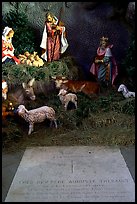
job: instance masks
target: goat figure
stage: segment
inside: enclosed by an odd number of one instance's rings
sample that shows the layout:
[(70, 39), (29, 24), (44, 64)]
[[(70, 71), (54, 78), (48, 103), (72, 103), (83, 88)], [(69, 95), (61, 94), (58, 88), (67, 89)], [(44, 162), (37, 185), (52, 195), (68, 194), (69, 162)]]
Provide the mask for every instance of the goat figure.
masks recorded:
[(69, 101), (70, 102), (74, 103), (76, 110), (77, 108), (77, 98), (76, 94), (70, 93), (66, 93), (68, 92), (64, 89), (60, 89), (59, 94), (58, 95), (62, 104), (62, 106), (63, 104), (66, 111), (67, 109)]
[(135, 92), (133, 92), (129, 91), (125, 85), (123, 84), (121, 84), (118, 89), (118, 92), (122, 92), (123, 96), (126, 98), (135, 97)]
[(43, 106), (35, 109), (29, 110), (26, 109), (24, 105), (19, 105), (17, 109), (17, 111), (18, 115), (25, 119), (25, 121), (29, 123), (29, 128), (28, 135), (30, 135), (34, 129), (34, 123), (39, 123), (43, 122), (46, 118), (50, 120), (52, 122), (54, 121), (55, 126), (57, 129), (57, 123), (55, 117), (55, 112), (53, 108), (48, 106)]

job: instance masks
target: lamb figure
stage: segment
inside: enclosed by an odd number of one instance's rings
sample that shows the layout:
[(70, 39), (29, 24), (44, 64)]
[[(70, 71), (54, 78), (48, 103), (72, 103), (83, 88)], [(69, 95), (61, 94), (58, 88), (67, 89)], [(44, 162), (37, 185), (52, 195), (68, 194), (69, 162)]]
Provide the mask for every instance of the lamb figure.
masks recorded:
[[(28, 135), (30, 135), (34, 129), (34, 123), (39, 123), (43, 122), (46, 118), (50, 120), (52, 122), (54, 122), (56, 128), (57, 128), (57, 124), (55, 116), (55, 112), (53, 108), (48, 106), (43, 106), (35, 109), (29, 110), (26, 109), (24, 105), (19, 105), (17, 109), (17, 111), (18, 115), (25, 119), (25, 121), (29, 123), (29, 128)], [(50, 125), (51, 127), (51, 124)]]
[(74, 103), (76, 110), (77, 108), (77, 95), (72, 93), (67, 93), (67, 90), (63, 89), (60, 89), (59, 94), (58, 95), (62, 104), (62, 106), (63, 104), (66, 111), (67, 109), (68, 103), (70, 102)]
[(125, 98), (134, 97), (135, 97), (135, 92), (133, 92), (129, 91), (125, 85), (123, 84), (121, 84), (118, 89), (118, 92), (122, 92), (122, 93)]

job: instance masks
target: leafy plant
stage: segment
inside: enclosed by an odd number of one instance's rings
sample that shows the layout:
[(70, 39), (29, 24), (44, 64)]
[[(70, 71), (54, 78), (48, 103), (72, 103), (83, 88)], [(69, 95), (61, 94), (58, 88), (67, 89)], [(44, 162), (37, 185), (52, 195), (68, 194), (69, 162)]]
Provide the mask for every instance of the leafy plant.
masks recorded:
[[(51, 76), (55, 76), (59, 75), (62, 76), (66, 76), (68, 79), (69, 77), (72, 79), (76, 77), (78, 73), (77, 72), (73, 73), (71, 71), (71, 77), (70, 74), (70, 70), (72, 70), (74, 65), (72, 64), (71, 68), (67, 66), (69, 65), (65, 62), (65, 58), (58, 61), (54, 61), (50, 63), (44, 63), (46, 64), (42, 67), (39, 67), (31, 66), (23, 64), (15, 65), (14, 63), (13, 65), (6, 63), (8, 64), (2, 64), (2, 78), (8, 81), (8, 83), (12, 83), (16, 84), (18, 80), (19, 81), (22, 81), (27, 82), (29, 79), (34, 77), (37, 80), (44, 80), (48, 81), (49, 80)], [(66, 59), (71, 61), (71, 56), (69, 59), (68, 58)], [(75, 68), (76, 70), (76, 67)]]
[(10, 10), (10, 11), (3, 16), (3, 20), (5, 24), (13, 29), (15, 33), (14, 32), (14, 36), (12, 42), (15, 48), (15, 55), (23, 54), (25, 51), (29, 51), (31, 54), (35, 49), (36, 45), (35, 44), (35, 37), (33, 29), (30, 27), (27, 16), (26, 16), (25, 12), (20, 9)]

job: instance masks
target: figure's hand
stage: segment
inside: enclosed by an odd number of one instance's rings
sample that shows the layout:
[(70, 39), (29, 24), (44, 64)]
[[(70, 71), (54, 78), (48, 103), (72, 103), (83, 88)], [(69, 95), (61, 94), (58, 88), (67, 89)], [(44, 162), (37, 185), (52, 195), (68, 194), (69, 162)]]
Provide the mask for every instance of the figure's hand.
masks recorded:
[(6, 48), (8, 49), (12, 47), (13, 46), (9, 43), (5, 43)]
[(58, 33), (58, 34), (62, 34), (62, 27), (58, 26), (57, 25), (56, 30)]
[(9, 42), (8, 48), (11, 48), (12, 46)]
[(95, 59), (95, 63), (103, 63), (103, 60), (101, 60)]
[(60, 26), (56, 26), (56, 30), (60, 30)]
[(56, 30), (55, 33), (55, 35), (60, 35), (61, 34), (60, 30)]
[(9, 48), (9, 43), (5, 43), (5, 47), (8, 48)]

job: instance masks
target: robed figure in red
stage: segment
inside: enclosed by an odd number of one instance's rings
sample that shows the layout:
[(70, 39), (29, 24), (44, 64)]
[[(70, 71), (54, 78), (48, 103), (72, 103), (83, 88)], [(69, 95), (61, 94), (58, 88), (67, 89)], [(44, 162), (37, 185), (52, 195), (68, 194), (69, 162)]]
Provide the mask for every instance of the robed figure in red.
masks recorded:
[(68, 46), (68, 41), (67, 43), (66, 35), (65, 26), (59, 24), (57, 17), (55, 16), (51, 13), (47, 13), (46, 16), (46, 20), (44, 29), (42, 39), (40, 46), (42, 49), (42, 53), (41, 58), (45, 60), (46, 61), (50, 62), (55, 60), (59, 60), (61, 56), (66, 50)]
[(14, 55), (14, 49), (15, 51), (13, 44), (12, 45), (12, 40), (14, 33), (13, 29), (7, 26), (7, 27), (4, 28), (2, 35), (2, 63), (6, 63), (8, 62), (18, 64), (20, 64), (20, 60)]

